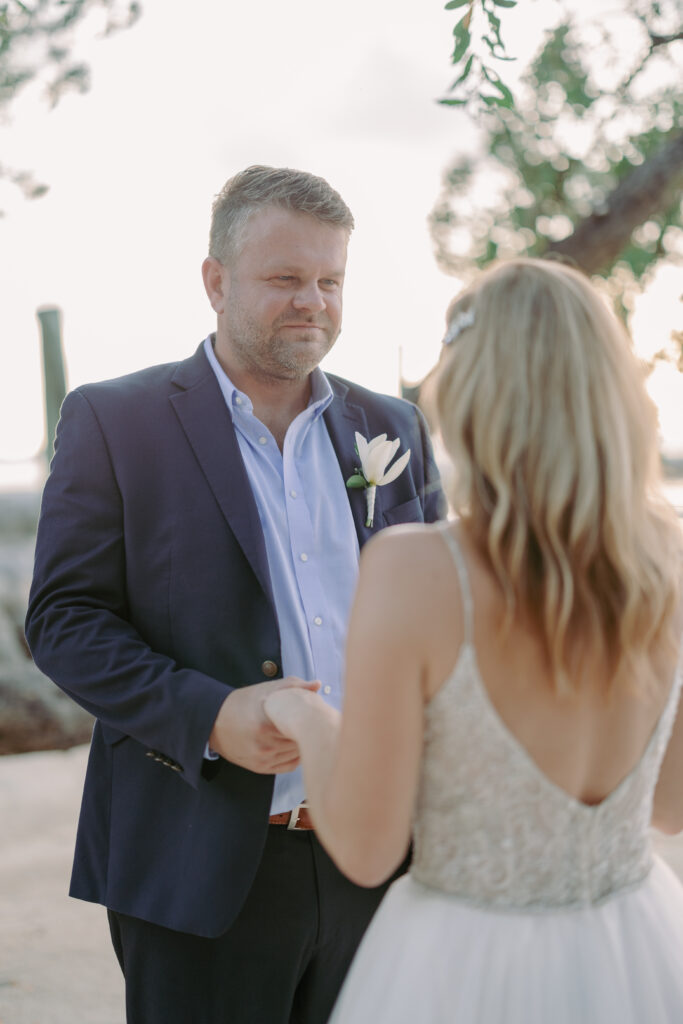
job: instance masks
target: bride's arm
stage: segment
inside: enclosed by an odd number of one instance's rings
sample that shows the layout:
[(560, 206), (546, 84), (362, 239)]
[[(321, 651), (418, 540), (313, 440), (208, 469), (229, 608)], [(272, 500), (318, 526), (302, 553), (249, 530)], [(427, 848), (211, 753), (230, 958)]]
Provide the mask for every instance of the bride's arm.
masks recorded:
[(401, 862), (409, 845), (412, 815), (418, 781), (423, 729), (423, 679), (425, 671), (424, 613), (425, 593), (422, 537), (413, 530), (398, 529), (381, 534), (363, 549), (358, 587), (351, 616), (347, 646), (344, 709), (341, 718), (316, 695), (300, 693), (290, 703), (285, 693), (267, 701), (266, 709), (281, 730), (294, 737), (301, 749), (305, 790), (319, 838), (342, 871), (359, 885), (374, 886), (385, 880)]
[[(677, 715), (664, 759), (662, 763), (654, 797), (651, 823), (655, 828), (669, 835), (673, 835), (683, 831), (683, 694), (679, 699)], [(676, 619), (676, 636), (680, 637), (683, 631), (683, 606), (679, 606)], [(680, 661), (680, 650), (679, 661), (675, 670), (683, 673), (683, 665)]]
[(677, 716), (655, 790), (652, 819), (652, 825), (659, 830), (671, 836), (683, 831), (683, 702), (679, 703)]

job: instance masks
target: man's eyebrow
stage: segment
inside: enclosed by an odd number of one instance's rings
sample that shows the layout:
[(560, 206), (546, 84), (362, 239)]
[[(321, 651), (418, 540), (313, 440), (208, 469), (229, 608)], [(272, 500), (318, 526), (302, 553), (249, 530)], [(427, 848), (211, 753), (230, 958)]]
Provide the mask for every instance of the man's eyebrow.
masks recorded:
[[(285, 274), (298, 275), (302, 273), (303, 268), (299, 265), (286, 263), (277, 263), (268, 264), (267, 261), (264, 265), (264, 270), (270, 274)], [(320, 277), (332, 277), (343, 278), (345, 275), (345, 269), (332, 269), (332, 270), (321, 272)]]

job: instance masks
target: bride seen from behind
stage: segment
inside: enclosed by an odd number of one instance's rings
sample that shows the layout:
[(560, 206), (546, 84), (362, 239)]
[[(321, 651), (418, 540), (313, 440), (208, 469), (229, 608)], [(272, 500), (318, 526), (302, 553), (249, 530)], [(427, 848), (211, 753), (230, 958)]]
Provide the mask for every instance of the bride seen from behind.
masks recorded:
[(312, 692), (288, 688), (268, 698), (265, 711), (300, 747), (308, 802), (319, 837), (342, 870), (358, 883), (373, 886), (390, 876), (415, 838), (411, 872), (393, 884), (362, 942), (331, 1020), (339, 1024), (463, 1021), (481, 1024), (592, 1024), (680, 1021), (683, 1017), (683, 886), (651, 850), (649, 824), (673, 833), (683, 829), (683, 715), (676, 719), (680, 682), (682, 528), (660, 493), (656, 415), (624, 330), (585, 276), (558, 263), (521, 259), (488, 271), (452, 304), (435, 389), (440, 431), (454, 466), (454, 523), (389, 528), (365, 546), (349, 632), (343, 717)]

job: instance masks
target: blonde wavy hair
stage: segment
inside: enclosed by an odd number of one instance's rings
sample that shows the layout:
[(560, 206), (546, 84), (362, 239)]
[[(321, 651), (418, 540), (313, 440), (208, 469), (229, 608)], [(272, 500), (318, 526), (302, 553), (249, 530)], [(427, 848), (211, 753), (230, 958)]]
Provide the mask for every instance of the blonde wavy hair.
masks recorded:
[(505, 594), (507, 628), (520, 614), (542, 638), (558, 692), (568, 692), (580, 686), (582, 649), (595, 643), (607, 660), (606, 691), (622, 676), (643, 687), (654, 681), (653, 654), (662, 644), (675, 644), (674, 617), (679, 601), (683, 533), (674, 512), (661, 496), (656, 412), (644, 388), (644, 372), (633, 353), (625, 330), (584, 275), (557, 262), (518, 258), (490, 270), (450, 305), (448, 320), (453, 341), (444, 348), (435, 383), (436, 406), (442, 438), (455, 466), (453, 506), (495, 573)]

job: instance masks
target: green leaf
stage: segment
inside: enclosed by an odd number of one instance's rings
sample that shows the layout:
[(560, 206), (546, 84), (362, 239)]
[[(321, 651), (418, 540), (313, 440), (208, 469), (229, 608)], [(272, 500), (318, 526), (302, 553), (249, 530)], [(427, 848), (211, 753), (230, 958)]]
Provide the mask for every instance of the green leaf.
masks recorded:
[(496, 242), (488, 238), (486, 246), (486, 252), (484, 258), (487, 263), (491, 262), (497, 258), (498, 252), (498, 246)]
[(450, 0), (450, 2), (446, 3), (444, 9), (449, 10), (458, 8), (470, 3), (470, 0)]
[(466, 29), (457, 42), (451, 57), (452, 63), (457, 64), (462, 58), (466, 52), (470, 44), (471, 35)]
[(510, 90), (500, 79), (494, 72), (493, 75), (487, 74), (486, 76), (488, 80), (500, 93), (506, 105), (512, 106), (514, 102), (513, 96)]
[(453, 36), (457, 39), (462, 37), (465, 32), (468, 32), (470, 19), (468, 11), (455, 25), (452, 31)]
[(508, 8), (514, 8), (517, 4), (517, 0), (493, 0), (493, 3), (497, 6)]
[(492, 11), (487, 10), (486, 13), (490, 29), (494, 37), (496, 43), (504, 52), (505, 48), (500, 32), (501, 24), (500, 19), (495, 16)]
[(471, 70), (474, 58), (473, 53), (468, 59), (462, 72), (449, 88), (449, 91), (453, 91), (457, 86), (467, 78)]
[(457, 106), (461, 106), (466, 104), (468, 100), (462, 99), (453, 99), (446, 98), (440, 99), (437, 102), (442, 105)]
[(358, 474), (354, 474), (347, 480), (346, 485), (347, 488), (363, 488), (367, 486), (367, 482), (364, 476)]

